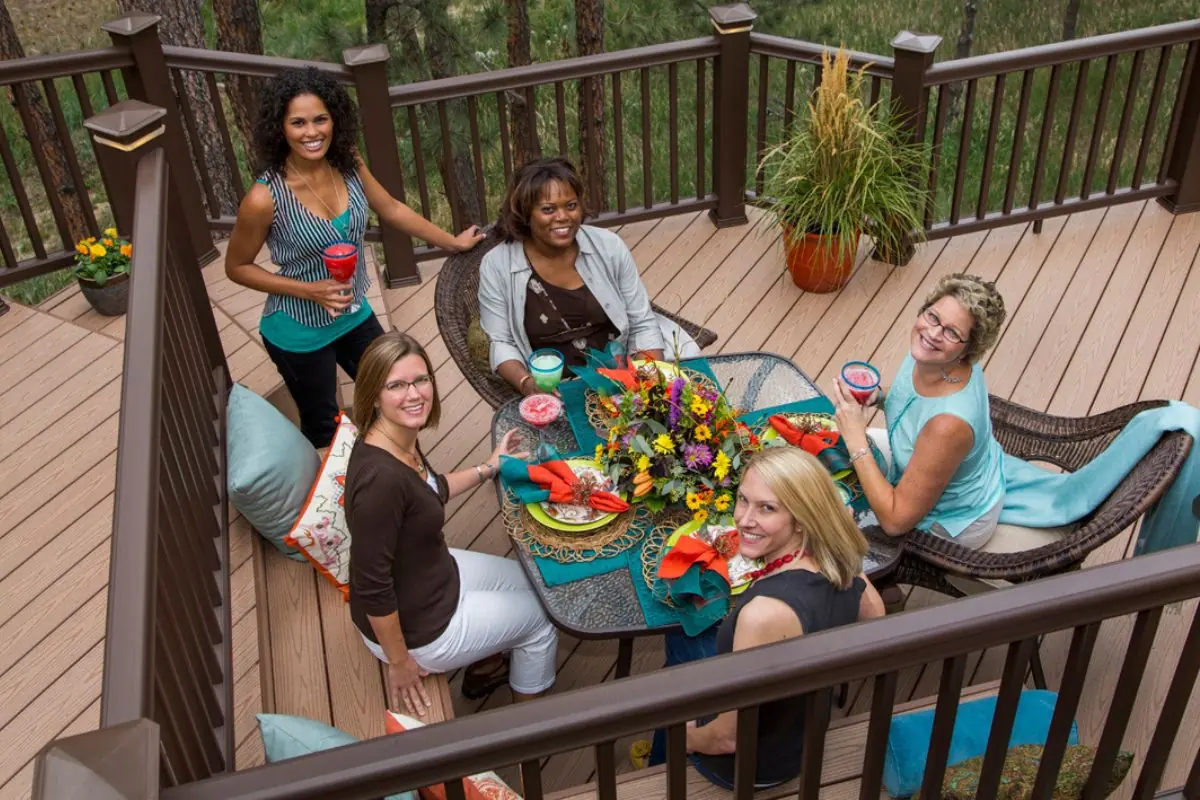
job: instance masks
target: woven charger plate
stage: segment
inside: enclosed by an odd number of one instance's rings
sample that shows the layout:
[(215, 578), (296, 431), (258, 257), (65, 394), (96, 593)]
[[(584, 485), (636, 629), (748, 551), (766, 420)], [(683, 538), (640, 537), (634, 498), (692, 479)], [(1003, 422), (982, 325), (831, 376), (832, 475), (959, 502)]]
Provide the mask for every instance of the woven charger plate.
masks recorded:
[(645, 530), (651, 523), (650, 515), (643, 506), (637, 506), (618, 515), (608, 524), (598, 529), (577, 534), (551, 529), (533, 518), (525, 506), (515, 502), (510, 497), (505, 501), (502, 516), (505, 527), (512, 539), (526, 548), (532, 555), (551, 559), (563, 563), (584, 563), (617, 555), (642, 540)]
[(674, 604), (667, 592), (662, 580), (657, 575), (663, 557), (666, 542), (675, 531), (689, 520), (689, 516), (675, 512), (668, 512), (648, 533), (641, 554), (643, 580), (659, 602), (674, 608)]
[[(585, 391), (585, 410), (589, 423), (598, 434), (606, 438), (614, 420), (610, 413), (601, 402), (601, 398), (595, 390), (589, 389)], [(689, 380), (713, 391), (720, 392), (719, 388), (713, 379), (703, 373), (687, 367), (678, 367), (684, 376)]]

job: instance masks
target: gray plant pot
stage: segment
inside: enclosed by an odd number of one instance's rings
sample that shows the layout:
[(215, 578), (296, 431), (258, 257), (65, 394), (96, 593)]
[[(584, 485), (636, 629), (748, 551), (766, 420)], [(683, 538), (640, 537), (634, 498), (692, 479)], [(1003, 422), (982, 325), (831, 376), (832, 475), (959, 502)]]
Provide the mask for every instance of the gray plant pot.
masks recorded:
[(84, 278), (77, 278), (81, 291), (92, 307), (100, 314), (106, 316), (117, 316), (125, 314), (127, 310), (129, 287), (129, 274), (110, 276), (103, 286)]

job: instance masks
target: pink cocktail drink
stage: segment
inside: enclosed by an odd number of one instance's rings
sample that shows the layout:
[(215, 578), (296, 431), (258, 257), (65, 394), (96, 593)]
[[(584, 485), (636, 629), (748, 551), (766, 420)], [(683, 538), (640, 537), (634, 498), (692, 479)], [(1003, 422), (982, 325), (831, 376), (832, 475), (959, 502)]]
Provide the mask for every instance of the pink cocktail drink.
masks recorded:
[(557, 396), (550, 394), (535, 394), (526, 397), (519, 403), (519, 412), (523, 420), (539, 429), (543, 429), (559, 418), (563, 410), (563, 403)]
[[(338, 281), (348, 283), (352, 281), (356, 271), (359, 254), (359, 248), (354, 244), (347, 242), (337, 242), (326, 247), (322, 252), (323, 262), (331, 278)], [(358, 310), (358, 304), (353, 303), (346, 309), (347, 313), (352, 313)], [(353, 289), (349, 294), (353, 295)]]
[(861, 405), (866, 405), (880, 385), (880, 373), (873, 365), (862, 361), (850, 361), (842, 367), (841, 378), (853, 398)]

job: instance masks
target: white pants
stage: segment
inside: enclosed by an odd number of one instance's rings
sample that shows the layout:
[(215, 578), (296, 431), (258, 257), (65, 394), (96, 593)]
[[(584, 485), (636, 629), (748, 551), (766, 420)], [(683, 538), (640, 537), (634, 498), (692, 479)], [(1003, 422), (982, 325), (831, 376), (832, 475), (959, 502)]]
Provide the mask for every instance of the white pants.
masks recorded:
[[(523, 694), (535, 694), (551, 688), (556, 676), (557, 632), (547, 617), (520, 565), (511, 559), (451, 548), (460, 573), (460, 593), (458, 605), (445, 631), (429, 645), (408, 650), (416, 664), (427, 672), (442, 673), (463, 667), (496, 653), (512, 651), (509, 680), (512, 691)], [(382, 647), (363, 636), (364, 643), (378, 659), (387, 663)]]

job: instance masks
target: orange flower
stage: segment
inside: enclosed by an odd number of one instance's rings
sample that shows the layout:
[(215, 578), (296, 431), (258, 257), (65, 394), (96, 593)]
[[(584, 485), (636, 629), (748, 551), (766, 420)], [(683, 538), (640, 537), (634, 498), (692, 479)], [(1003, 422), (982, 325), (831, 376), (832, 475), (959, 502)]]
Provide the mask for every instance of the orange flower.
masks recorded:
[(132, 244), (123, 244), (120, 248), (120, 254), (128, 258), (132, 257)]

